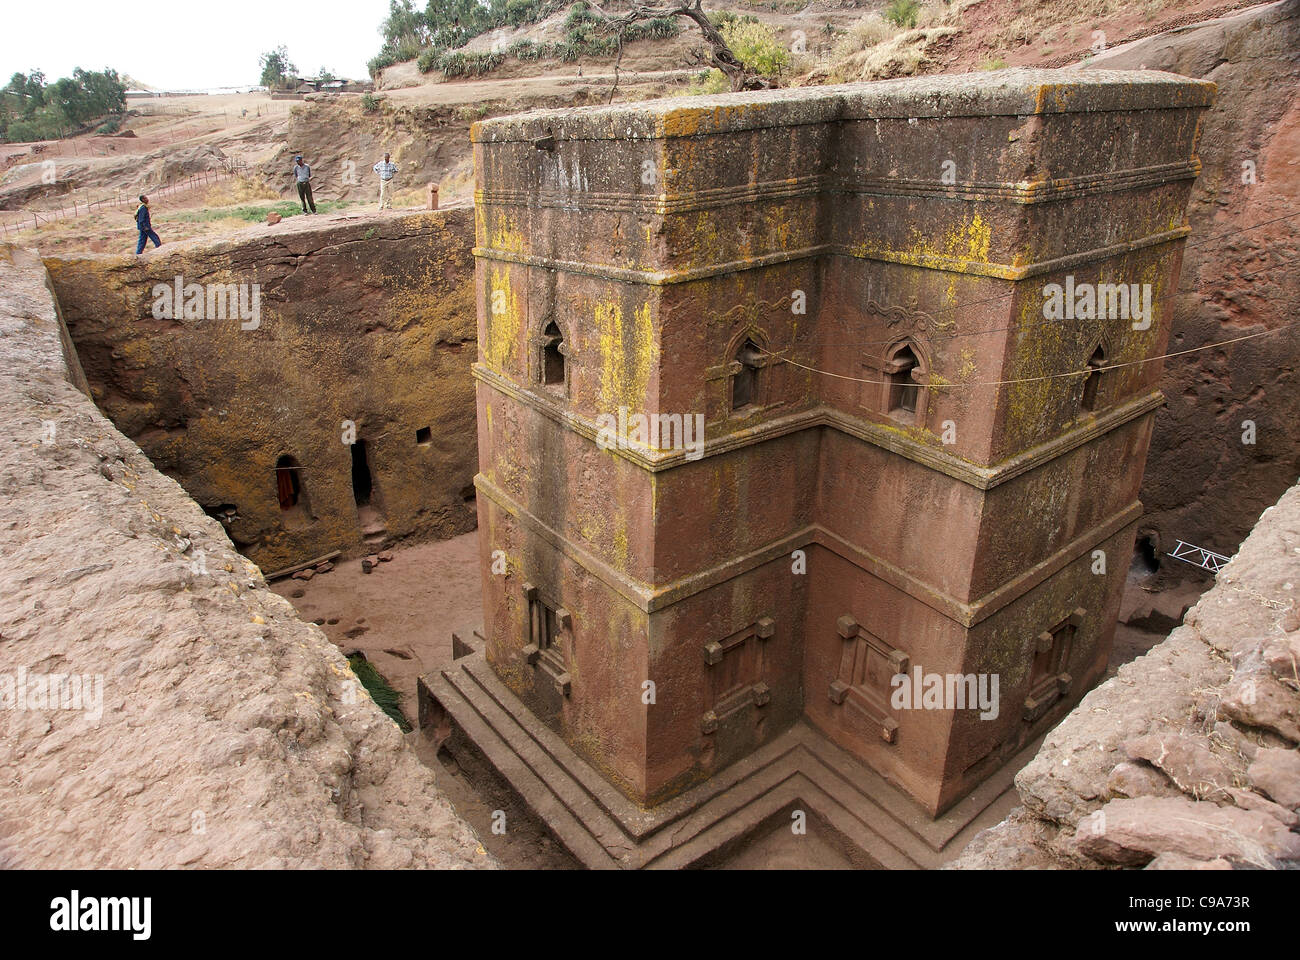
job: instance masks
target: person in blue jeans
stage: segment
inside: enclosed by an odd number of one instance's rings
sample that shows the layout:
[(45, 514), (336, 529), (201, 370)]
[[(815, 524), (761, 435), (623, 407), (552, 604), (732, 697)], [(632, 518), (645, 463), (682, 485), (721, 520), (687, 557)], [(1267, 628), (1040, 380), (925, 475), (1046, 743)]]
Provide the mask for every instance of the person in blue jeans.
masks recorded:
[(152, 230), (147, 196), (139, 195), (140, 205), (136, 212), (136, 220), (139, 236), (136, 254), (140, 255), (146, 247), (147, 240), (152, 240), (157, 248), (162, 244), (157, 234)]

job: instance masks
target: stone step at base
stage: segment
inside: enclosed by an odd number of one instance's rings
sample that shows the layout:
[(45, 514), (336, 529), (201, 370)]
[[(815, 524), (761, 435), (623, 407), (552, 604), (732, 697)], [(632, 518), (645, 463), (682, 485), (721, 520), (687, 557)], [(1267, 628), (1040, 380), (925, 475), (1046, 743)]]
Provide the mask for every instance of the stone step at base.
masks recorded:
[(856, 866), (896, 869), (934, 868), (955, 856), (977, 831), (998, 821), (1010, 805), (1013, 774), (1036, 752), (1036, 742), (943, 816), (934, 820), (911, 799), (802, 721), (768, 744), (685, 793), (647, 811), (617, 791), (534, 715), (497, 679), (477, 648), (481, 637), (467, 642), (458, 634), (452, 645), (461, 655), (448, 669), (420, 678), (420, 726), (435, 729), (449, 752), (470, 751), (484, 757), (553, 835), (581, 864), (594, 869), (674, 868), (718, 865), (752, 839), (790, 821), (792, 811), (801, 810), (845, 857)]

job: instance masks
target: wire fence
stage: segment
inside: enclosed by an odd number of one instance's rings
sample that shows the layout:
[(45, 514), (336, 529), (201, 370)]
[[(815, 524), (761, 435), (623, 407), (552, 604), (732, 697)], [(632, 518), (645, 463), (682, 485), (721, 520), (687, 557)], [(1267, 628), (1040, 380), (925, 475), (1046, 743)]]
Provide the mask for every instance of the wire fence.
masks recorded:
[[(88, 215), (96, 211), (138, 203), (138, 194), (115, 194), (94, 199), (78, 199), (74, 196), (61, 199), (59, 207), (37, 211), (27, 211), (17, 218), (0, 221), (0, 235), (7, 237), (12, 233), (17, 233), (59, 220)], [(201, 171), (171, 180), (159, 187), (145, 187), (143, 192), (152, 199), (167, 197), (209, 186), (247, 173), (248, 165), (243, 161), (227, 160), (221, 169)]]

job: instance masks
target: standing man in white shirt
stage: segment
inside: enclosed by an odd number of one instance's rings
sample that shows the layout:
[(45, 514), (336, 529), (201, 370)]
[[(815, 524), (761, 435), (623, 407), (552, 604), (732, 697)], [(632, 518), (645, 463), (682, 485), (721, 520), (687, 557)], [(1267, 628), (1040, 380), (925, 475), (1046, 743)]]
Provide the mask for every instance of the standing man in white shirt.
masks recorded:
[(311, 168), (305, 164), (301, 155), (296, 155), (293, 169), (299, 198), (302, 203), (303, 213), (307, 213), (310, 204), (310, 212), (314, 214), (316, 210), (310, 182), (311, 178)]
[(391, 199), (390, 195), (393, 179), (397, 171), (397, 165), (390, 160), (390, 153), (385, 153), (382, 161), (376, 163), (373, 168), (374, 172), (380, 176), (379, 210), (391, 209)]

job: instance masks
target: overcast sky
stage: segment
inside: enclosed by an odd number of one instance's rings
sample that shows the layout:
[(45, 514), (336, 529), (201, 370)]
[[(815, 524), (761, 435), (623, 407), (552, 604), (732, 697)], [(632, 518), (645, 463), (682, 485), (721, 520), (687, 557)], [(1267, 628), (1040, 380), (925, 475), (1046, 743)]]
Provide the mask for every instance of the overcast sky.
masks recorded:
[(71, 74), (74, 67), (98, 70), (109, 66), (147, 85), (163, 88), (198, 88), (257, 84), (260, 74), (258, 59), (262, 53), (285, 44), (291, 60), (304, 75), (313, 75), (323, 66), (352, 79), (367, 79), (366, 62), (377, 53), (381, 43), (379, 27), (388, 11), (388, 0), (215, 0), (211, 2), (140, 0), (128, 3), (121, 0), (4, 0), (0, 20), (0, 86), (16, 71), (42, 70), (50, 81)]

